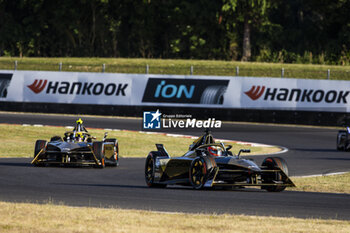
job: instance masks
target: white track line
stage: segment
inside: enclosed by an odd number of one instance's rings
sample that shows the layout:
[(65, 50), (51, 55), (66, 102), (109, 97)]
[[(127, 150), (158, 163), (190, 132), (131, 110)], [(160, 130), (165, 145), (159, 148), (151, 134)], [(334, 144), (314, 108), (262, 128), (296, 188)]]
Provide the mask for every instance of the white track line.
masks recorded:
[(336, 175), (340, 175), (348, 173), (349, 172), (334, 172), (336, 173), (331, 173), (317, 174), (313, 175), (301, 176), (293, 176), (293, 178), (307, 178), (318, 177), (331, 176)]

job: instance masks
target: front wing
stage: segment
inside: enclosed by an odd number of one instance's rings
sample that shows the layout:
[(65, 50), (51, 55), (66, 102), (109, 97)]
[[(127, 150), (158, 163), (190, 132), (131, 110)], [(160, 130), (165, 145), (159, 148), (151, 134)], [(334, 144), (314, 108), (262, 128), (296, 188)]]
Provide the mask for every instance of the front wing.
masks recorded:
[[(70, 164), (72, 165), (76, 164), (77, 165), (94, 165), (101, 166), (104, 161), (99, 161), (93, 151), (81, 151), (77, 152), (71, 151), (66, 152), (48, 151), (44, 151), (44, 149), (42, 149), (34, 158), (31, 162), (31, 164), (37, 165), (44, 164), (49, 164), (66, 165)], [(72, 157), (76, 157), (77, 154), (82, 155), (86, 155), (86, 159), (71, 159)]]
[[(223, 186), (234, 186), (238, 187), (247, 186), (257, 186), (261, 187), (266, 186), (276, 186), (295, 187), (295, 185), (290, 178), (286, 175), (284, 171), (280, 169), (268, 170), (262, 170), (258, 172), (254, 172), (245, 170), (244, 169), (240, 170), (220, 169), (219, 167), (215, 167), (209, 174), (206, 182), (204, 187)], [(239, 175), (244, 173), (243, 178), (248, 174), (247, 178), (243, 181), (238, 181), (234, 179), (222, 178), (225, 174), (228, 177), (236, 175)], [(268, 182), (264, 181), (262, 177), (266, 176), (268, 175), (272, 176), (279, 175), (283, 178), (279, 181), (275, 180)]]

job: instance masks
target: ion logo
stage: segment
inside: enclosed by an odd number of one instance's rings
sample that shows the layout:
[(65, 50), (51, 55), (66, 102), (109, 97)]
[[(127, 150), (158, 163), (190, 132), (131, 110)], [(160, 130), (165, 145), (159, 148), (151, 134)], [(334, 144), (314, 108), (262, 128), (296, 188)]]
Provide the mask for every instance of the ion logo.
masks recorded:
[(156, 91), (154, 95), (154, 97), (159, 98), (157, 97), (169, 98), (173, 98), (175, 97), (179, 99), (180, 98), (183, 96), (188, 99), (192, 98), (195, 88), (195, 86), (194, 85), (190, 85), (188, 88), (186, 85), (179, 85), (179, 87), (173, 84), (166, 84), (166, 80), (162, 80), (160, 84), (157, 85)]
[(39, 82), (36, 78), (35, 80), (32, 84), (27, 86), (29, 88), (35, 93), (37, 94), (43, 91), (43, 90), (46, 86), (47, 82), (47, 80), (39, 80)]
[(223, 104), (224, 100), (224, 95), (230, 80), (220, 80), (198, 79), (183, 79), (167, 78), (163, 79), (157, 78), (149, 78), (143, 97), (142, 102), (165, 103), (177, 103), (200, 104)]
[(256, 100), (260, 98), (263, 94), (265, 90), (265, 86), (252, 86), (252, 87), (249, 91), (245, 92), (243, 92), (253, 100), (255, 101)]
[(143, 112), (143, 128), (146, 129), (160, 129), (161, 127), (161, 114), (158, 109), (156, 112)]

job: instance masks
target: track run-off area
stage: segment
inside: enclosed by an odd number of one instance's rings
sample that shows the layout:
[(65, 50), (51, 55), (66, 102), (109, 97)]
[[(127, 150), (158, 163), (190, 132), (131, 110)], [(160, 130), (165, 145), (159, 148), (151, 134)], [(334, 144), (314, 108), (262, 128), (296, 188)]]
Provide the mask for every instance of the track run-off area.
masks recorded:
[[(31, 158), (0, 158), (0, 201), (44, 203), (50, 202), (75, 206), (113, 207), (172, 212), (203, 213), (223, 213), (306, 218), (341, 219), (350, 220), (350, 194), (318, 193), (290, 191), (286, 190), (280, 193), (271, 193), (258, 189), (216, 190), (194, 190), (190, 187), (170, 186), (165, 189), (155, 189), (147, 187), (144, 180), (144, 162), (149, 151), (145, 151), (145, 158), (120, 158), (120, 167), (103, 169), (85, 168), (35, 167), (30, 164)], [(288, 164), (290, 176), (307, 176), (350, 171), (350, 153), (337, 151), (335, 145), (337, 129), (327, 128), (288, 126), (236, 123), (224, 123), (221, 129), (211, 131), (214, 137), (222, 139), (252, 142), (280, 146), (288, 148), (288, 152), (276, 155), (284, 158)], [(64, 126), (73, 125), (78, 116), (32, 114), (0, 113), (0, 123), (15, 124), (36, 124), (58, 126)], [(83, 116), (85, 127), (132, 130), (140, 131), (142, 127), (142, 119)], [(178, 130), (167, 133), (175, 133), (200, 136), (203, 130)], [(265, 156), (254, 156), (255, 162), (259, 165)], [(135, 140), (135, 147), (139, 146)]]

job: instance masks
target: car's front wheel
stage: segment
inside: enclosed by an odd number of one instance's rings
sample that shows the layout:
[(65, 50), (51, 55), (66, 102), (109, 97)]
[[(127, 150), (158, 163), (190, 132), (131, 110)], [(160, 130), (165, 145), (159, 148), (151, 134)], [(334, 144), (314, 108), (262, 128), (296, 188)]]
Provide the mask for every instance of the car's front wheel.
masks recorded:
[[(35, 144), (34, 153), (34, 157), (35, 159), (37, 155), (42, 151), (44, 151), (47, 145), (47, 141), (45, 140), (37, 140)], [(34, 166), (43, 166), (43, 164), (35, 162), (34, 161)]]
[(103, 151), (103, 142), (93, 142), (92, 149), (93, 147), (93, 152), (95, 156), (99, 163), (98, 165), (95, 165), (100, 168), (104, 168), (105, 166), (105, 157)]
[(154, 182), (155, 174), (155, 158), (154, 154), (159, 152), (150, 152), (146, 159), (145, 168), (145, 180), (148, 187), (154, 187), (165, 188), (166, 186), (166, 184), (159, 184)]
[(119, 166), (119, 151), (118, 140), (116, 139), (110, 139), (108, 138), (104, 141), (107, 142), (112, 142), (114, 145), (114, 154), (112, 162), (113, 161), (111, 164), (108, 164), (115, 167)]
[(190, 182), (193, 188), (196, 189), (201, 189), (204, 187), (206, 180), (207, 171), (207, 167), (206, 163), (204, 159), (200, 157), (198, 157), (192, 161), (190, 168), (189, 175)]
[[(263, 187), (265, 189), (270, 192), (280, 192), (282, 191), (287, 187), (283, 185), (278, 185), (278, 182), (283, 182), (283, 178), (281, 173), (280, 172), (276, 172), (271, 174), (269, 173), (267, 174), (262, 176), (264, 180), (264, 182), (269, 183), (276, 183), (276, 185), (267, 186)], [(268, 157), (267, 159), (266, 157), (262, 163), (262, 167), (266, 167), (269, 170), (282, 170), (288, 177), (288, 169), (287, 164), (283, 158), (277, 157)]]

